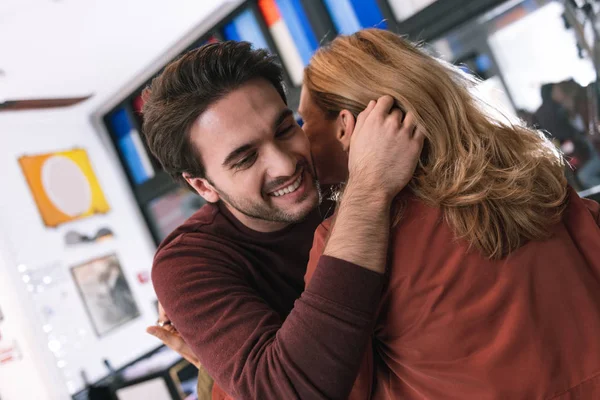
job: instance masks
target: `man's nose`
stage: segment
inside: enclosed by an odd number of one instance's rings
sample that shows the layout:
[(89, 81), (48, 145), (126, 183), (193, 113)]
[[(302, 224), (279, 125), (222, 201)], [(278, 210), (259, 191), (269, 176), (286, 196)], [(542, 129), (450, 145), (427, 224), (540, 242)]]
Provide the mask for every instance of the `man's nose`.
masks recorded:
[(269, 162), (268, 171), (268, 175), (273, 178), (282, 177), (286, 177), (291, 176), (295, 173), (297, 165), (297, 160), (295, 156), (290, 152), (288, 152), (283, 149), (275, 147), (270, 153), (268, 161)]

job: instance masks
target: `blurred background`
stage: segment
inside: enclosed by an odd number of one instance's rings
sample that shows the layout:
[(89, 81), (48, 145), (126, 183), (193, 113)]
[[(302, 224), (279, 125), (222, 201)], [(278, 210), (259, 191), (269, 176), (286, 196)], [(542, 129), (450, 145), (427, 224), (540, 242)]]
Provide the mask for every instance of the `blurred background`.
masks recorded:
[(600, 53), (597, 18), (600, 2), (582, 0), (192, 0), (0, 0), (0, 250), (0, 400), (41, 399), (183, 399), (206, 398), (196, 392), (197, 370), (144, 331), (157, 320), (156, 299), (149, 276), (156, 244), (204, 204), (201, 198), (174, 184), (149, 152), (141, 134), (141, 91), (164, 66), (185, 51), (213, 41), (246, 40), (279, 56), (284, 69), (292, 109), (297, 108), (303, 69), (316, 49), (341, 34), (349, 34), (366, 27), (388, 29), (422, 42), (429, 51), (480, 78), (479, 93), (506, 116), (516, 116), (544, 130), (569, 159), (568, 181), (581, 195), (597, 200), (600, 195), (600, 143), (598, 109)]

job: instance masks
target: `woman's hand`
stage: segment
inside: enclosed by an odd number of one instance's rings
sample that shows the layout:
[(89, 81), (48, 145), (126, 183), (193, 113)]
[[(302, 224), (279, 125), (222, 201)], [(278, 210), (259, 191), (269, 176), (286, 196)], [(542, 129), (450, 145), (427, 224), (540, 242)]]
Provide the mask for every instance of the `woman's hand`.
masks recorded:
[(158, 310), (159, 314), (158, 323), (162, 325), (150, 326), (146, 329), (146, 332), (156, 337), (164, 343), (165, 345), (179, 354), (185, 359), (199, 369), (201, 368), (201, 364), (196, 356), (181, 336), (175, 327), (171, 323), (159, 302)]

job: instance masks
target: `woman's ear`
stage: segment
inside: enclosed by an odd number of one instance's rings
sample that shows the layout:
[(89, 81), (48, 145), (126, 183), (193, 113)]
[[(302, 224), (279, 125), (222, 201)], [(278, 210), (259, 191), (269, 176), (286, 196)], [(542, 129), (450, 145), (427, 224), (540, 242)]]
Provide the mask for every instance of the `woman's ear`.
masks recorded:
[(207, 179), (195, 177), (183, 172), (183, 177), (187, 182), (191, 186), (195, 189), (195, 191), (209, 203), (215, 203), (219, 201), (220, 197), (216, 189), (209, 183)]
[(350, 144), (350, 140), (354, 130), (356, 120), (353, 114), (349, 110), (343, 109), (338, 115), (336, 123), (336, 139), (342, 144), (343, 150), (347, 152), (349, 149)]

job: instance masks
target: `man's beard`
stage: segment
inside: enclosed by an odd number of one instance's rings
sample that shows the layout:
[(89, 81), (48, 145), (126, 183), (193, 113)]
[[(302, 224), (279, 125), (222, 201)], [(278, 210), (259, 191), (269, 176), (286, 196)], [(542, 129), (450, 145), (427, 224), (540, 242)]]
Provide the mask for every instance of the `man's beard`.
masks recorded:
[[(239, 212), (251, 218), (272, 222), (295, 223), (302, 221), (317, 205), (321, 203), (322, 197), (319, 183), (315, 176), (316, 174), (310, 170), (309, 166), (305, 164), (306, 177), (303, 179), (311, 179), (318, 196), (318, 203), (310, 207), (310, 209), (299, 213), (290, 213), (266, 201), (254, 202), (232, 196), (220, 190), (213, 184), (223, 202), (224, 202)], [(312, 192), (306, 191), (296, 202), (301, 203), (311, 196)], [(273, 184), (268, 186), (274, 186)]]

